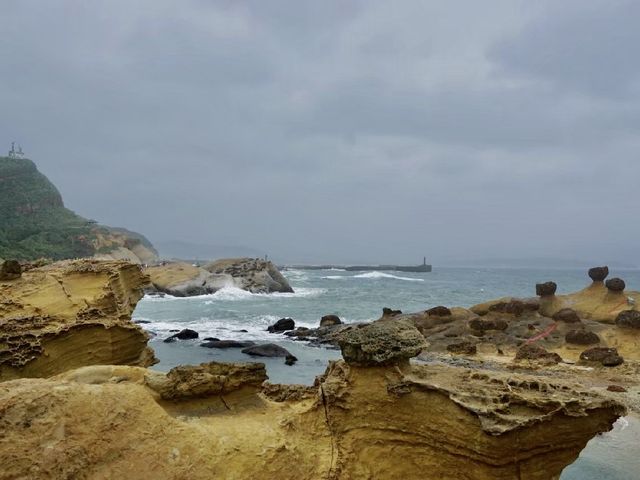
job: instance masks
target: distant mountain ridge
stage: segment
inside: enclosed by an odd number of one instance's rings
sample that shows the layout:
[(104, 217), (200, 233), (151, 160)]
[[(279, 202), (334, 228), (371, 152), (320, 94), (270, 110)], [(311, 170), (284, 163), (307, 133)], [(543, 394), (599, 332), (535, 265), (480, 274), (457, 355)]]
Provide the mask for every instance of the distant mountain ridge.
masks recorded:
[(82, 217), (65, 207), (61, 194), (49, 179), (38, 170), (36, 164), (30, 159), (22, 158), (0, 157), (0, 258), (8, 259), (31, 260), (44, 257), (56, 260), (71, 258), (98, 256), (109, 258), (124, 258), (145, 263), (157, 257), (157, 253), (149, 241), (142, 235), (122, 229), (99, 225), (95, 222)]

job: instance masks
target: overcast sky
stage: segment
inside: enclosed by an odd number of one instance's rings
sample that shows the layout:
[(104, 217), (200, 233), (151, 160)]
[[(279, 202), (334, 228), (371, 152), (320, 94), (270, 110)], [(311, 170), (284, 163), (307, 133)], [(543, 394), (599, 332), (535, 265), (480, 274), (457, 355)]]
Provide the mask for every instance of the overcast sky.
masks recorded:
[(640, 263), (640, 53), (640, 2), (607, 0), (465, 1), (251, 1), (161, 0), (57, 1), (3, 0), (0, 18), (0, 140), (6, 147), (15, 139), (61, 191), (68, 207), (102, 223), (138, 230), (154, 241), (177, 240), (216, 244), (242, 244), (269, 252), (276, 258), (317, 261), (417, 262), (424, 255), (434, 263), (463, 259), (501, 257), (552, 257)]

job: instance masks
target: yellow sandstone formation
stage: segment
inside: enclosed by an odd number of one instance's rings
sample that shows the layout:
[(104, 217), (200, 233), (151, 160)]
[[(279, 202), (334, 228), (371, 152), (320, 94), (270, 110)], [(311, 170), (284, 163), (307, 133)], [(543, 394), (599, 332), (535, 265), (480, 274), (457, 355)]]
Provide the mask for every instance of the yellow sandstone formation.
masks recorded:
[(19, 278), (0, 282), (0, 380), (19, 377), (46, 377), (85, 365), (102, 364), (151, 365), (155, 360), (151, 349), (147, 347), (148, 336), (141, 328), (130, 321), (132, 312), (143, 293), (143, 287), (148, 283), (139, 266), (120, 261), (77, 260), (59, 262), (26, 271)]

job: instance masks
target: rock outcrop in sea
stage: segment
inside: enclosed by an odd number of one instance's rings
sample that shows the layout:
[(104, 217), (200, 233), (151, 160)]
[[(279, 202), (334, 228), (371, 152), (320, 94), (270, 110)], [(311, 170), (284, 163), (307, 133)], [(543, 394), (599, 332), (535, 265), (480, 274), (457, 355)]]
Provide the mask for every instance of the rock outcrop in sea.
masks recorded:
[(212, 262), (202, 267), (184, 262), (166, 262), (148, 267), (145, 272), (150, 276), (153, 290), (179, 297), (191, 296), (214, 293), (225, 287), (236, 287), (254, 293), (271, 293), (275, 292), (292, 293), (293, 289), (285, 278), (271, 261), (252, 258), (237, 258), (235, 259), (223, 259)]

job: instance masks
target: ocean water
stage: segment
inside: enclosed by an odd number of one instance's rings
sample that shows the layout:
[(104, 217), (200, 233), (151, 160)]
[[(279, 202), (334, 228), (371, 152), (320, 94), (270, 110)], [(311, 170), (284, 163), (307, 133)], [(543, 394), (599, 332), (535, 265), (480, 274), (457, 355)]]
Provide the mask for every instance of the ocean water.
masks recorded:
[[(213, 294), (187, 298), (161, 297), (146, 297), (139, 303), (133, 317), (135, 321), (150, 322), (141, 325), (153, 335), (151, 344), (161, 362), (153, 367), (165, 371), (179, 364), (193, 364), (210, 361), (253, 361), (238, 349), (219, 350), (200, 347), (201, 340), (182, 341), (166, 344), (161, 341), (176, 331), (188, 327), (199, 332), (201, 339), (207, 337), (277, 343), (285, 347), (299, 359), (295, 366), (285, 366), (282, 359), (257, 359), (265, 363), (271, 382), (312, 384), (315, 377), (323, 372), (329, 360), (341, 358), (337, 350), (311, 347), (283, 336), (266, 333), (266, 327), (282, 317), (292, 317), (298, 326), (317, 327), (322, 315), (335, 314), (348, 323), (378, 319), (384, 306), (408, 312), (423, 310), (437, 305), (468, 306), (503, 296), (534, 297), (536, 283), (552, 280), (557, 283), (559, 294), (580, 290), (591, 282), (585, 270), (559, 269), (449, 268), (435, 268), (431, 273), (351, 272), (340, 270), (288, 270), (283, 272), (295, 290), (292, 294), (254, 294), (233, 288), (225, 288)], [(561, 480), (630, 480), (640, 478), (640, 457), (637, 450), (640, 438), (640, 422), (632, 417), (617, 423), (613, 431), (593, 439), (576, 462), (565, 470)], [(625, 280), (629, 289), (640, 290), (640, 270), (612, 270), (610, 276), (619, 276)]]

